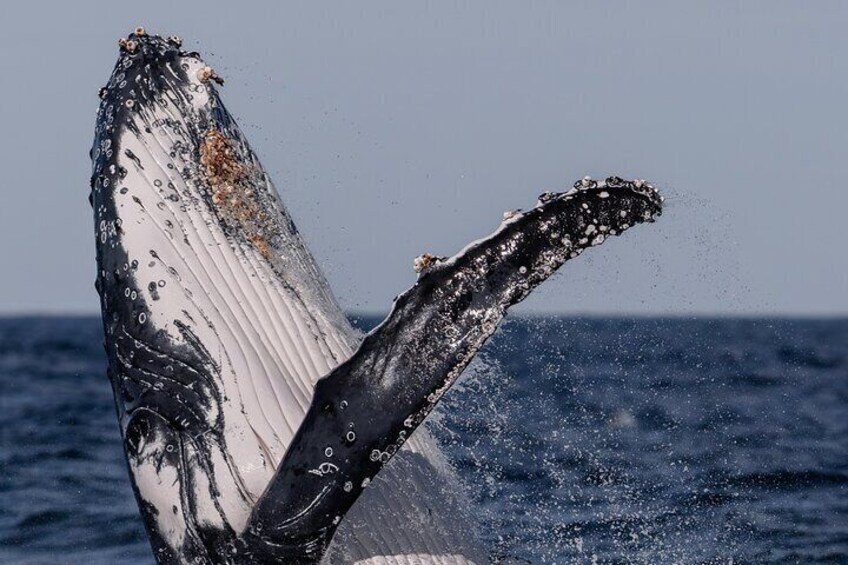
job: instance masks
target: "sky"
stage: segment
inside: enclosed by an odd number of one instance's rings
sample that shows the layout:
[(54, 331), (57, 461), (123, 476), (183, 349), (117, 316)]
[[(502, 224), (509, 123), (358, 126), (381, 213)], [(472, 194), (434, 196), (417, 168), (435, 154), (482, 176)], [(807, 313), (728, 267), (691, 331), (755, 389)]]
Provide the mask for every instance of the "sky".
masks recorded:
[(496, 228), (505, 210), (531, 207), (541, 191), (566, 189), (582, 176), (647, 178), (666, 195), (666, 212), (655, 225), (640, 226), (569, 263), (519, 307), (521, 311), (590, 314), (848, 315), (848, 255), (843, 227), (848, 210), (848, 43), (846, 2), (684, 2), (211, 2), (30, 2), (3, 6), (4, 31), (0, 36), (1, 106), (0, 313), (96, 313), (93, 223), (87, 196), (97, 91), (106, 82), (117, 56), (117, 39), (141, 24), (151, 33), (180, 36), (227, 80), (221, 95), (254, 146), (346, 310), (385, 313), (393, 297), (415, 282), (412, 259), (424, 251), (447, 256)]

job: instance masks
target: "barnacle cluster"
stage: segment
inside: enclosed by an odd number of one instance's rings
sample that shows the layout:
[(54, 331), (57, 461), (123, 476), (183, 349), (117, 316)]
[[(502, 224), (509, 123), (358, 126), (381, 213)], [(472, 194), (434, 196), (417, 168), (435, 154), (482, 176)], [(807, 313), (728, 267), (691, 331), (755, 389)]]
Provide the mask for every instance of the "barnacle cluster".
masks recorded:
[(259, 205), (254, 197), (255, 192), (248, 182), (247, 176), (249, 169), (237, 155), (229, 138), (213, 126), (207, 130), (200, 145), (199, 152), (206, 179), (210, 186), (212, 193), (211, 199), (221, 217), (230, 227), (239, 228), (253, 245), (263, 256), (268, 257), (270, 252), (268, 237), (269, 216)]
[(211, 67), (207, 66), (202, 66), (197, 72), (197, 77), (200, 82), (207, 83), (210, 79), (220, 85), (224, 84), (223, 78), (218, 75)]
[(232, 194), (234, 185), (244, 174), (245, 167), (235, 156), (232, 146), (228, 138), (214, 127), (207, 130), (199, 149), (201, 164), (205, 167), (207, 178), (212, 186), (216, 188), (215, 197), (222, 198), (224, 192)]
[(416, 273), (421, 273), (431, 266), (440, 261), (444, 260), (444, 257), (435, 256), (428, 253), (423, 253), (414, 259), (413, 263), (413, 267)]

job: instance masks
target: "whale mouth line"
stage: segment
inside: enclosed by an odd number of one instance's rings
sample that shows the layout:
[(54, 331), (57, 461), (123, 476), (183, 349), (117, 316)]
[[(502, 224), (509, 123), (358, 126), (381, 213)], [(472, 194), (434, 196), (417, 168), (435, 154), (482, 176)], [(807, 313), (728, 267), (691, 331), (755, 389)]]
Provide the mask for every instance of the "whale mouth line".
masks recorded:
[[(396, 298), (386, 319), (363, 338), (351, 328), (264, 169), (217, 92), (224, 80), (195, 53), (183, 51), (179, 37), (163, 38), (139, 28), (119, 41), (120, 55), (108, 84), (101, 91), (92, 157), (91, 191), (98, 270), (96, 285), (100, 297), (108, 367), (134, 490), (158, 562), (212, 563), (229, 560), (235, 551), (246, 564), (274, 561), (317, 563), (338, 531), (350, 520), (369, 525), (347, 530), (344, 538), (365, 555), (380, 543), (385, 555), (458, 554), (474, 554), (478, 545), (460, 528), (442, 527), (438, 537), (412, 532), (417, 515), (392, 514), (401, 532), (392, 543), (370, 531), (375, 508), (416, 508), (434, 521), (451, 506), (448, 494), (405, 492), (401, 472), (451, 479), (436, 467), (433, 444), (419, 427), (513, 306), (570, 260), (641, 223), (651, 223), (663, 213), (663, 198), (653, 186), (641, 180), (583, 178), (563, 192), (544, 192), (531, 209), (507, 211), (495, 231), (448, 257), (425, 253), (413, 260), (417, 282)], [(411, 443), (418, 451), (407, 467), (383, 467), (400, 453), (411, 453)], [(366, 488), (380, 474), (380, 488)]]

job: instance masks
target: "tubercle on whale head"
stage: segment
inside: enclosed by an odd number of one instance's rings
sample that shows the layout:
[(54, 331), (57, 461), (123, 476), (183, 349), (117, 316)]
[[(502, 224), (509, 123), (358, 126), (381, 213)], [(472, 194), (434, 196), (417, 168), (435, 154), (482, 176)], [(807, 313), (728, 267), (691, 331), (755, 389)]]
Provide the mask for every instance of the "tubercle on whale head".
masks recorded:
[(182, 40), (177, 36), (168, 36), (167, 38), (154, 34), (148, 34), (143, 26), (139, 26), (126, 36), (118, 39), (117, 44), (121, 52), (129, 54), (143, 53), (152, 54), (156, 52), (163, 53), (167, 47), (178, 49), (182, 46)]
[(133, 114), (144, 111), (156, 98), (163, 99), (165, 90), (170, 89), (181, 100), (190, 99), (190, 91), (194, 90), (187, 72), (188, 67), (186, 62), (196, 60), (196, 65), (201, 66), (199, 54), (181, 51), (181, 40), (175, 37), (164, 39), (160, 36), (148, 34), (140, 25), (134, 31), (118, 40), (119, 55), (107, 84), (97, 90), (100, 101), (94, 143), (89, 154), (92, 161), (91, 193), (89, 199), (93, 206), (95, 193), (109, 180), (107, 167), (112, 160), (112, 154), (117, 151), (118, 137), (122, 129), (127, 127)]
[[(112, 79), (122, 73), (126, 74), (132, 67), (146, 66), (152, 74), (169, 72), (173, 74), (178, 69), (168, 68), (169, 63), (173, 63), (179, 59), (190, 59), (196, 61), (197, 65), (190, 76), (181, 77), (187, 83), (196, 81), (203, 85), (212, 82), (222, 86), (225, 82), (212, 68), (204, 63), (198, 53), (182, 50), (182, 39), (174, 35), (164, 37), (149, 33), (140, 25), (127, 36), (119, 38), (117, 43), (120, 51), (120, 56), (112, 75)], [(126, 81), (115, 81), (110, 79), (109, 83), (98, 91), (101, 99), (113, 97), (125, 88), (131, 92), (134, 86), (143, 90), (145, 85), (134, 85)], [(189, 71), (184, 65), (182, 71)], [(135, 92), (137, 96), (141, 93)]]
[(179, 36), (173, 35), (167, 37), (163, 37), (155, 34), (149, 34), (144, 26), (139, 25), (126, 36), (118, 39), (118, 44), (121, 49), (125, 49), (128, 41), (137, 41), (144, 38), (145, 39), (152, 38), (156, 40), (163, 40), (172, 45), (179, 47), (182, 45), (182, 40)]
[(202, 83), (206, 83), (210, 80), (220, 85), (224, 85), (224, 79), (217, 74), (215, 70), (208, 66), (205, 66), (197, 71), (197, 77)]

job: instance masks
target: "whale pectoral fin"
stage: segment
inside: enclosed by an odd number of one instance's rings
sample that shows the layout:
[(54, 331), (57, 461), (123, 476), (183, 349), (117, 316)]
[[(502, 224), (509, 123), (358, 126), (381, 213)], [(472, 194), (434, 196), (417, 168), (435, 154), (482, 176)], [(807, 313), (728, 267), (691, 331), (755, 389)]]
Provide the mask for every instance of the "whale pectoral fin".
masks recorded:
[(567, 260), (638, 223), (651, 220), (661, 212), (661, 197), (649, 186), (612, 177), (603, 182), (579, 181), (579, 188), (563, 194), (545, 194), (531, 211), (511, 215), (493, 235), (472, 244), (451, 259), (419, 261), (422, 273), (416, 285), (398, 297), (388, 318), (367, 336), (353, 356), (317, 383), (312, 404), (272, 481), (253, 510), (245, 536), (253, 538), (250, 546), (273, 548), (274, 555), (287, 554), (300, 562), (319, 559), (340, 521), (370, 482), (423, 420), (492, 333), (510, 306), (520, 301)]

